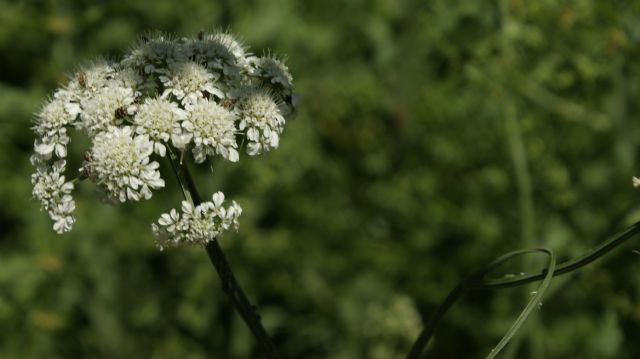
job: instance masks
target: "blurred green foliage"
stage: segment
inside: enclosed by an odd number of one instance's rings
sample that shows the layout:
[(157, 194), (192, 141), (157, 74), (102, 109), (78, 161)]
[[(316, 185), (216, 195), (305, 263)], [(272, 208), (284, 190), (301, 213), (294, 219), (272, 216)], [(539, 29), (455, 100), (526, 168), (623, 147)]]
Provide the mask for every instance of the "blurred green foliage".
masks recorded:
[[(301, 102), (298, 117), (286, 126), (280, 149), (262, 158), (242, 158), (238, 164), (217, 163), (212, 172), (197, 173), (202, 193), (222, 190), (244, 208), (240, 231), (221, 240), (229, 260), (286, 358), (393, 358), (405, 355), (421, 326), (457, 281), (471, 270), (514, 248), (547, 246), (562, 260), (575, 256), (639, 218), (638, 195), (630, 185), (637, 168), (640, 67), (640, 1), (548, 0), (467, 1), (463, 0), (243, 1), (0, 1), (0, 161), (3, 180), (0, 191), (0, 358), (242, 358), (258, 356), (252, 337), (223, 294), (203, 249), (183, 248), (159, 252), (154, 246), (149, 224), (180, 201), (179, 189), (164, 163), (169, 190), (147, 202), (114, 207), (100, 203), (90, 182), (78, 186), (78, 222), (70, 235), (56, 236), (45, 213), (30, 198), (31, 118), (42, 102), (78, 65), (101, 55), (119, 57), (142, 31), (157, 29), (189, 35), (203, 28), (228, 27), (254, 49), (268, 48), (286, 55)], [(632, 244), (574, 275), (555, 279), (543, 305), (502, 357), (524, 358), (635, 358), (640, 352), (640, 281), (638, 256), (631, 254)], [(533, 287), (470, 294), (446, 316), (427, 352), (437, 358), (484, 357), (509, 328)], [(542, 262), (524, 260), (510, 268), (516, 272), (538, 269)], [(72, 157), (79, 160), (87, 144), (72, 138)]]

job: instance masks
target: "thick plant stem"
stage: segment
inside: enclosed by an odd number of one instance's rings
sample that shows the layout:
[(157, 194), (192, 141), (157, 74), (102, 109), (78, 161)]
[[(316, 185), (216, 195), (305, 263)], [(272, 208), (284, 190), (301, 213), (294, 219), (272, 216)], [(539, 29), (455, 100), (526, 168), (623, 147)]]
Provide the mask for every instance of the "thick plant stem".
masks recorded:
[(230, 297), (233, 304), (237, 311), (238, 311), (260, 345), (262, 352), (269, 358), (280, 358), (274, 345), (260, 321), (260, 316), (256, 313), (255, 308), (249, 301), (239, 285), (217, 241), (210, 241), (206, 246), (206, 250), (221, 280), (223, 291)]
[[(222, 289), (229, 297), (232, 304), (239, 313), (254, 336), (263, 354), (270, 359), (275, 359), (280, 358), (275, 346), (261, 323), (260, 317), (253, 306), (247, 298), (235, 277), (217, 240), (215, 238), (206, 244), (205, 249), (221, 281)], [(191, 175), (185, 163), (179, 163), (175, 154), (171, 153), (170, 159), (173, 168), (185, 192), (185, 197), (196, 205), (200, 204), (202, 201)]]

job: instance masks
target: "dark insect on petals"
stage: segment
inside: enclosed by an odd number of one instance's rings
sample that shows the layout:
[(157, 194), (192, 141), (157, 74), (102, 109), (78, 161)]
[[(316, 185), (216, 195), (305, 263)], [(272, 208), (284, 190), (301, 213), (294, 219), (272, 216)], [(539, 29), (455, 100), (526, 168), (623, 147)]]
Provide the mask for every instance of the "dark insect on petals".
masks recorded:
[(78, 76), (78, 82), (82, 87), (86, 87), (86, 74), (84, 72), (80, 72)]
[(120, 119), (126, 117), (128, 113), (125, 107), (120, 107), (116, 110), (115, 114), (116, 118)]

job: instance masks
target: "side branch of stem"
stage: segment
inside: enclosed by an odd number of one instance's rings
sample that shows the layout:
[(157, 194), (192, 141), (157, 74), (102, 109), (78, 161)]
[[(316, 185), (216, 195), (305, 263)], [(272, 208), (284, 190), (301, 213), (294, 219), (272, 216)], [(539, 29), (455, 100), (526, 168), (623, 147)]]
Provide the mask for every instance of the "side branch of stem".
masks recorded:
[[(280, 358), (275, 346), (261, 323), (261, 320), (255, 309), (256, 307), (251, 304), (238, 282), (216, 238), (214, 238), (205, 245), (206, 251), (221, 281), (222, 290), (228, 295), (233, 306), (240, 314), (246, 324), (256, 339), (263, 354), (270, 359), (275, 359)], [(170, 156), (171, 164), (181, 186), (186, 200), (191, 201), (194, 205), (198, 205), (202, 201), (194, 181), (190, 173), (186, 163), (180, 163), (176, 154), (171, 151)]]

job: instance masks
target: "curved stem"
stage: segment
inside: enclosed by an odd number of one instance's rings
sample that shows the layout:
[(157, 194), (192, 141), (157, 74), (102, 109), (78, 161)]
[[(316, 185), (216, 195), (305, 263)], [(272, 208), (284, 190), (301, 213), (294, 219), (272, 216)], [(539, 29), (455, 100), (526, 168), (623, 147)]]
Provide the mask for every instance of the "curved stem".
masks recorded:
[[(214, 238), (205, 245), (206, 251), (221, 281), (222, 289), (229, 297), (234, 307), (238, 311), (256, 339), (264, 355), (270, 359), (275, 359), (280, 358), (275, 346), (261, 323), (260, 316), (257, 314), (255, 306), (251, 304), (238, 282), (217, 240)], [(199, 205), (202, 201), (196, 186), (190, 173), (185, 163), (179, 163), (176, 154), (170, 151), (170, 161), (181, 185), (186, 199), (191, 201), (195, 205)]]
[[(437, 308), (435, 313), (429, 320), (420, 334), (414, 343), (407, 357), (409, 359), (416, 359), (423, 352), (439, 322), (450, 307), (468, 290), (482, 290), (514, 287), (542, 280), (547, 276), (548, 270), (545, 269), (534, 273), (528, 273), (515, 277), (492, 279), (485, 279), (484, 276), (494, 269), (497, 265), (501, 264), (506, 255), (493, 262), (486, 267), (476, 272), (462, 280), (448, 295), (442, 304)], [(557, 265), (552, 274), (553, 277), (572, 272), (598, 259), (636, 235), (640, 233), (640, 221), (635, 223), (621, 233), (609, 239), (581, 256)]]
[[(553, 276), (556, 276), (572, 272), (598, 259), (629, 239), (640, 233), (640, 221), (630, 226), (628, 229), (604, 242), (581, 256), (571, 260), (563, 262), (557, 266)], [(506, 288), (513, 287), (541, 280), (546, 276), (546, 270), (542, 270), (536, 273), (527, 273), (514, 278), (494, 279), (478, 279), (466, 283), (466, 287), (470, 289), (487, 289)]]
[(550, 285), (555, 270), (556, 262), (555, 254), (551, 251), (545, 248), (532, 249), (534, 250), (517, 251), (505, 256), (501, 263), (503, 263), (516, 256), (533, 253), (545, 253), (549, 258), (547, 268), (547, 274), (524, 309), (520, 314), (512, 326), (500, 341), (497, 346), (493, 349), (487, 357), (487, 359), (494, 359), (501, 351), (513, 338), (516, 333), (530, 316), (533, 310), (541, 305), (543, 296)]
[(450, 307), (465, 294), (466, 290), (462, 282), (450, 292), (445, 299), (436, 310), (432, 317), (428, 321), (423, 330), (413, 345), (406, 359), (415, 359), (421, 354), (434, 332), (439, 322), (446, 313)]

